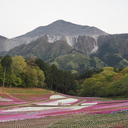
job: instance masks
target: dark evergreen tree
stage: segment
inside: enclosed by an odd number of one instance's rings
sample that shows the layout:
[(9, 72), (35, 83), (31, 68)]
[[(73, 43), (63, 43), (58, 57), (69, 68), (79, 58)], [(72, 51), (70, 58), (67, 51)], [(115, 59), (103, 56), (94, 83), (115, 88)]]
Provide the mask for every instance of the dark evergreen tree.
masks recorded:
[(1, 61), (2, 67), (3, 65), (4, 71), (3, 82), (3, 86), (2, 91), (4, 91), (4, 88), (5, 84), (4, 86), (5, 82), (5, 78), (6, 72), (11, 73), (11, 68), (12, 60), (11, 56), (7, 55), (6, 56), (5, 55)]

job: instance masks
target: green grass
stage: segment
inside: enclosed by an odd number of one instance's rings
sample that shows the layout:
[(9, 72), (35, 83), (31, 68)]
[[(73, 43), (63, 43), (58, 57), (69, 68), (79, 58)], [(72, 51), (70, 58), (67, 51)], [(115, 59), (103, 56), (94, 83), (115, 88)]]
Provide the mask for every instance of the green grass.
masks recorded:
[[(9, 93), (10, 94), (42, 94), (51, 93), (52, 91), (44, 89), (38, 88), (4, 88), (5, 92)], [(0, 87), (0, 89), (1, 89), (1, 88)]]

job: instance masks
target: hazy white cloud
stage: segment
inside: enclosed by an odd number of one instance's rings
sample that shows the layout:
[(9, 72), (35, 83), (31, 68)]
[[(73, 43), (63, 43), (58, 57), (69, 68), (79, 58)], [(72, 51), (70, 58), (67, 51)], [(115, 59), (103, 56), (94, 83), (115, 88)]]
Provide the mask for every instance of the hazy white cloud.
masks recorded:
[(61, 19), (72, 22), (77, 24), (93, 26), (98, 27), (98, 28), (103, 30), (104, 31), (112, 34), (117, 33), (127, 33), (128, 31), (128, 19), (127, 15), (128, 9), (128, 0), (0, 0), (0, 14), (1, 18), (0, 25), (0, 35), (2, 35), (8, 37), (15, 37), (25, 33), (34, 29), (39, 26), (44, 26), (49, 24), (55, 21), (56, 20)]

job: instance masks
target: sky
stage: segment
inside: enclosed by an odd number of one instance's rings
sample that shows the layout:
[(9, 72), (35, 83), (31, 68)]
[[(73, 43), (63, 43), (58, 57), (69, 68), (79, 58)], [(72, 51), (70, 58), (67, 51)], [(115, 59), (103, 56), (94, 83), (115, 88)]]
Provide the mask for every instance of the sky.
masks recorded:
[(128, 33), (128, 0), (0, 0), (0, 35), (10, 38), (16, 37), (26, 33), (40, 26), (45, 26), (57, 20), (63, 20), (77, 24), (82, 25), (94, 26), (110, 34), (115, 34)]

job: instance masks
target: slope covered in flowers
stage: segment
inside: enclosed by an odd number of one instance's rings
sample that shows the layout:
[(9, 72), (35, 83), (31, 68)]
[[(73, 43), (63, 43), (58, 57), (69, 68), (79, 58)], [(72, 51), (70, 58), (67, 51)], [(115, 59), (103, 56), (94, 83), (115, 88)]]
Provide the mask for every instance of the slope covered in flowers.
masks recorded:
[[(8, 127), (12, 125), (13, 127), (13, 123), (19, 122), (23, 120), (29, 120), (36, 119), (37, 122), (34, 122), (38, 124), (38, 120), (40, 122), (41, 119), (44, 120), (49, 117), (50, 119), (55, 118), (56, 118), (55, 122), (58, 122), (58, 124), (54, 123), (55, 127), (64, 125), (64, 123), (62, 124), (59, 121), (61, 118), (58, 119), (58, 116), (64, 118), (61, 120), (66, 120), (63, 122), (68, 122), (69, 120), (64, 119), (66, 118), (64, 117), (73, 118), (69, 121), (73, 123), (74, 118), (74, 114), (76, 116), (77, 114), (78, 119), (75, 120), (78, 120), (80, 115), (83, 120), (84, 120), (85, 117), (90, 117), (88, 121), (86, 123), (83, 121), (80, 121), (84, 124), (76, 123), (75, 124), (77, 127), (78, 125), (82, 127), (87, 123), (90, 127), (89, 122), (90, 118), (93, 118), (99, 115), (100, 116), (105, 115), (107, 115), (102, 117), (104, 117), (104, 121), (99, 125), (105, 125), (108, 127), (107, 123), (107, 119), (105, 118), (109, 118), (109, 115), (113, 120), (112, 124), (113, 123), (115, 122), (114, 126), (118, 126), (118, 125), (114, 116), (120, 116), (119, 119), (120, 121), (124, 118), (124, 122), (122, 122), (122, 126), (124, 125), (128, 126), (127, 122), (128, 118), (128, 100), (113, 100), (96, 97), (79, 97), (60, 94), (56, 93), (56, 94), (52, 92), (53, 93), (39, 94), (29, 94), (25, 97), (24, 98), (22, 97), (26, 95), (25, 94), (21, 94), (18, 98), (14, 96), (16, 96), (20, 94), (16, 94), (10, 93), (12, 94), (1, 93), (0, 96), (0, 127), (8, 126)], [(41, 125), (39, 122), (39, 127), (41, 127)], [(99, 120), (94, 119), (96, 120), (94, 122)], [(108, 124), (110, 124), (109, 120)], [(66, 127), (66, 123), (65, 123), (65, 127)], [(124, 116), (124, 114), (125, 115), (125, 119)], [(20, 98), (21, 95), (21, 100)], [(37, 98), (32, 98), (35, 97)], [(29, 123), (32, 121), (28, 122)]]

